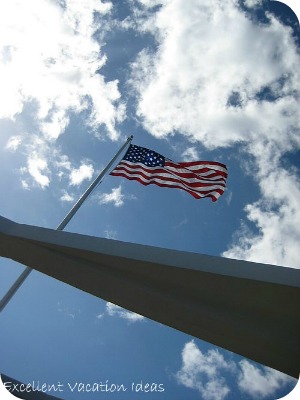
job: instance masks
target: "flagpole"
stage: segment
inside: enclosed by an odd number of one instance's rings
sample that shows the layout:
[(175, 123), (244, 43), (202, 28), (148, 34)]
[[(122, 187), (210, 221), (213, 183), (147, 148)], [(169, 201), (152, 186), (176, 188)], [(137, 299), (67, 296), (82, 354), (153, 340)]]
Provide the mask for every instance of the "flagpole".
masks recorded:
[[(98, 184), (100, 184), (102, 179), (126, 147), (126, 146), (132, 142), (133, 136), (131, 135), (126, 141), (115, 155), (102, 171), (99, 174), (96, 178), (75, 204), (55, 230), (62, 231), (70, 221), (79, 209), (83, 203), (88, 197)], [(31, 268), (27, 267), (25, 269), (17, 279), (11, 287), (3, 297), (0, 302), (0, 312), (2, 311), (28, 276), (32, 270)]]
[(94, 181), (76, 203), (63, 220), (56, 229), (57, 230), (63, 230), (87, 198), (93, 190), (101, 181), (104, 176), (114, 163), (123, 151), (128, 144), (132, 141), (133, 137), (134, 136), (130, 136), (112, 159), (107, 165), (100, 173)]

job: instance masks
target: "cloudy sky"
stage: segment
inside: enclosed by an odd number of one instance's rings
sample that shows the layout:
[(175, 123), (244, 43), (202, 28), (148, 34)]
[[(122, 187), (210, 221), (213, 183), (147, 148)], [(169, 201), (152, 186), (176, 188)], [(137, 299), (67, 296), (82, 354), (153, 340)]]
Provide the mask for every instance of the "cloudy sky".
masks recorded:
[[(206, 160), (218, 161), (227, 165), (229, 174), (227, 190), (216, 204), (209, 199), (196, 200), (183, 191), (142, 185), (120, 178), (107, 176), (65, 230), (77, 233), (187, 251), (273, 264), (283, 267), (300, 268), (300, 187), (299, 183), (300, 127), (299, 99), (300, 83), (300, 30), (296, 15), (281, 2), (262, 0), (27, 0), (5, 0), (0, 3), (0, 182), (1, 187), (0, 214), (17, 222), (47, 227), (55, 229), (80, 195), (99, 171), (108, 163), (129, 135), (134, 135), (134, 144), (150, 148), (175, 161)], [(22, 381), (63, 385), (63, 392), (55, 394), (65, 399), (144, 400), (173, 400), (274, 399), (286, 395), (295, 385), (296, 381), (281, 373), (137, 315), (33, 271), (27, 280), (0, 316), (0, 371)], [(0, 289), (1, 297), (24, 267), (20, 265), (1, 258)], [(92, 384), (97, 383), (125, 385), (127, 392), (78, 392), (76, 383)], [(142, 382), (152, 384), (156, 392), (132, 391), (132, 386)]]

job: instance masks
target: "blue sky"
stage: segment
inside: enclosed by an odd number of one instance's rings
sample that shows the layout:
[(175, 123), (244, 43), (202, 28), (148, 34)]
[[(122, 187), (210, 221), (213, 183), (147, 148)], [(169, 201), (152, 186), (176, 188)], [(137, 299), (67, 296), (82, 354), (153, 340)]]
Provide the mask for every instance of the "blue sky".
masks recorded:
[[(181, 250), (299, 268), (300, 211), (299, 160), (300, 136), (299, 93), (300, 87), (299, 26), (296, 15), (286, 6), (277, 2), (257, 0), (126, 0), (122, 1), (32, 0), (25, 2), (6, 0), (0, 4), (0, 183), (2, 190), (0, 214), (17, 222), (55, 229), (94, 177), (110, 160), (129, 135), (134, 135), (134, 144), (150, 148), (175, 161), (210, 160), (225, 163), (229, 171), (227, 191), (215, 204), (210, 199), (196, 200), (183, 191), (142, 185), (120, 178), (107, 176), (65, 230), (94, 236)], [(33, 271), (29, 277), (0, 316), (0, 371), (21, 381), (62, 385), (63, 391), (55, 394), (65, 399), (144, 400), (173, 400), (274, 399), (286, 395), (296, 385), (294, 379), (207, 343), (142, 317)], [(9, 260), (0, 259), (0, 296), (24, 268)], [(93, 392), (70, 390), (76, 384), (102, 383), (125, 385), (127, 392)], [(131, 390), (141, 381), (165, 389), (159, 393)]]

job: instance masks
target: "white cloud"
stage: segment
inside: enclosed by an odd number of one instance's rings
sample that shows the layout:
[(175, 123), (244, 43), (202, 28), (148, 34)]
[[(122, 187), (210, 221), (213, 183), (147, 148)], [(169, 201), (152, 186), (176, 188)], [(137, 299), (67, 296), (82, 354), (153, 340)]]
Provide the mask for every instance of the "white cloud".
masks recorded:
[(8, 141), (5, 147), (5, 149), (13, 151), (16, 151), (20, 145), (22, 141), (22, 140), (20, 136), (12, 136)]
[(197, 149), (193, 146), (188, 148), (182, 153), (183, 160), (184, 159), (186, 161), (195, 161), (199, 160), (199, 157)]
[(224, 400), (230, 392), (230, 389), (222, 375), (226, 371), (233, 371), (235, 367), (232, 362), (227, 362), (221, 354), (216, 350), (210, 350), (205, 354), (197, 347), (193, 340), (187, 343), (186, 343), (182, 351), (182, 367), (176, 374), (176, 378), (177, 382), (189, 388), (197, 390), (201, 395), (204, 400)]
[(262, 399), (268, 396), (275, 396), (278, 389), (281, 389), (287, 385), (296, 383), (296, 380), (282, 373), (267, 367), (263, 367), (259, 368), (250, 362), (244, 359), (239, 362), (235, 362), (230, 359), (227, 360), (218, 350), (208, 350), (207, 353), (203, 353), (193, 340), (185, 344), (182, 351), (182, 366), (175, 376), (177, 383), (198, 391), (204, 400), (222, 400), (226, 398), (232, 390), (235, 392), (237, 388), (233, 387), (236, 381), (240, 391), (249, 395), (256, 399)]
[(45, 172), (49, 172), (48, 167), (47, 161), (44, 159), (37, 156), (38, 155), (32, 155), (28, 160), (28, 165), (27, 170), (28, 172), (37, 184), (44, 188), (48, 186), (50, 181), (49, 177), (46, 175), (42, 173)]
[(99, 202), (99, 204), (106, 204), (113, 203), (114, 207), (119, 207), (123, 205), (125, 199), (133, 200), (137, 198), (136, 197), (132, 195), (124, 195), (122, 192), (122, 186), (120, 185), (117, 187), (112, 189), (111, 193), (104, 193), (96, 197)]
[(104, 231), (105, 237), (105, 238), (110, 239), (116, 239), (117, 237), (117, 231), (113, 230), (110, 229), (109, 231), (108, 229)]
[(53, 164), (53, 169), (57, 171), (56, 174), (60, 181), (67, 176), (70, 182), (70, 175), (72, 170), (76, 170), (76, 168), (72, 166), (72, 164), (68, 157), (69, 156), (63, 155), (59, 152), (61, 151), (55, 151), (54, 153), (54, 157), (52, 162)]
[(240, 371), (238, 377), (238, 385), (241, 390), (256, 399), (259, 398), (263, 398), (267, 396), (275, 395), (276, 391), (283, 386), (288, 383), (294, 382), (296, 380), (280, 372), (267, 367), (260, 369), (256, 367), (245, 359), (239, 362)]
[[(143, 51), (133, 66), (133, 84), (137, 92), (138, 100), (138, 113), (147, 129), (156, 137), (164, 137), (177, 131), (202, 142), (208, 147), (226, 146), (239, 140), (247, 141), (254, 136), (274, 134), (277, 140), (281, 140), (277, 123), (286, 128), (298, 125), (297, 117), (299, 113), (296, 99), (291, 96), (293, 88), (299, 88), (299, 56), (293, 43), (289, 30), (273, 19), (269, 26), (256, 25), (239, 10), (235, 0), (224, 2), (174, 0), (165, 2), (158, 12), (153, 31), (160, 44), (156, 53)], [(260, 102), (254, 97), (266, 86), (271, 86), (275, 94), (287, 96), (274, 104)], [(278, 80), (289, 76), (282, 87), (278, 84)], [(283, 111), (288, 109), (296, 111), (285, 115)], [(236, 97), (236, 106), (232, 105), (234, 93)]]
[(61, 201), (66, 202), (72, 202), (74, 201), (74, 197), (68, 193), (67, 193), (64, 189), (63, 194), (60, 199)]
[(124, 203), (124, 197), (125, 197), (122, 193), (122, 189), (121, 184), (119, 187), (113, 188), (111, 193), (104, 193), (100, 195), (99, 196), (98, 198), (99, 204), (105, 204), (112, 203), (117, 207), (119, 207), (123, 205)]
[(263, 145), (256, 143), (251, 151), (256, 154), (258, 173), (257, 179), (259, 184), (262, 195), (262, 199), (252, 204), (247, 205), (245, 209), (248, 220), (255, 224), (259, 229), (259, 234), (254, 237), (251, 231), (241, 232), (240, 236), (234, 244), (223, 255), (230, 258), (244, 259), (293, 267), (300, 268), (299, 250), (298, 250), (300, 239), (300, 212), (299, 208), (300, 188), (300, 180), (296, 173), (282, 168), (278, 159), (278, 151), (270, 149), (266, 146), (259, 148)]
[[(161, 138), (180, 133), (185, 136), (193, 143), (200, 142), (209, 149), (244, 143), (246, 151), (253, 157), (252, 172), (261, 191), (261, 200), (246, 207), (246, 217), (256, 224), (260, 235), (241, 235), (239, 243), (234, 243), (224, 256), (246, 259), (296, 267), (300, 268), (300, 256), (297, 250), (300, 234), (299, 207), (296, 203), (299, 198), (298, 172), (288, 169), (281, 164), (281, 156), (300, 147), (300, 111), (299, 102), (300, 80), (300, 57), (290, 30), (269, 14), (269, 24), (259, 24), (249, 18), (238, 6), (238, 0), (223, 1), (197, 0), (164, 0), (155, 17), (151, 16), (151, 24), (143, 23), (148, 14), (141, 19), (141, 31), (148, 29), (154, 36), (158, 44), (155, 51), (144, 49), (132, 65), (132, 86), (135, 90), (138, 102), (138, 114), (145, 128), (155, 136)], [(259, 1), (248, 0), (248, 7), (259, 6)]]
[[(17, 0), (12, 0), (0, 3), (0, 118), (15, 120), (22, 113), (27, 128), (8, 142), (7, 149), (14, 150), (22, 146), (23, 154), (27, 155), (31, 171), (33, 167), (30, 158), (33, 152), (50, 166), (55, 163), (53, 152), (55, 142), (66, 129), (73, 115), (85, 111), (85, 123), (100, 135), (106, 135), (114, 141), (120, 136), (116, 125), (125, 118), (125, 108), (118, 87), (118, 81), (109, 81), (101, 73), (101, 68), (106, 64), (106, 57), (102, 50), (103, 43), (101, 38), (109, 26), (109, 15), (112, 8), (112, 2), (99, 0), (66, 0), (62, 2), (47, 0), (32, 0), (28, 2)], [(32, 176), (43, 187), (50, 185), (50, 177), (38, 175), (36, 170)], [(39, 142), (31, 138), (38, 132)], [(98, 132), (101, 125), (101, 134)]]
[(21, 184), (23, 189), (26, 190), (30, 190), (30, 186), (26, 180), (21, 180)]
[(50, 117), (50, 122), (43, 122), (41, 125), (42, 132), (43, 132), (48, 140), (56, 140), (59, 136), (65, 129), (68, 125), (70, 120), (65, 111), (63, 110), (59, 110)]
[(59, 301), (57, 305), (57, 310), (64, 315), (73, 319), (77, 316), (81, 314), (81, 310), (79, 309), (73, 308), (75, 307), (70, 307), (66, 305), (62, 304), (63, 303)]
[(247, 7), (252, 8), (260, 6), (262, 6), (263, 0), (245, 0), (244, 3)]
[(50, 140), (57, 138), (65, 129), (69, 122), (68, 111), (78, 112), (91, 107), (90, 123), (92, 126), (105, 125), (111, 138), (116, 139), (118, 134), (115, 128), (116, 122), (122, 120), (124, 113), (124, 105), (119, 103), (120, 95), (117, 85), (117, 81), (105, 82), (104, 77), (98, 73), (107, 60), (101, 52), (101, 46), (93, 37), (99, 26), (99, 19), (96, 26), (94, 19), (95, 14), (104, 15), (110, 12), (113, 5), (109, 2), (103, 3), (99, 0), (87, 0), (83, 3), (76, 0), (65, 0), (65, 7), (48, 0), (32, 0), (29, 4), (16, 0), (12, 0), (8, 3), (1, 3), (0, 10), (0, 54), (2, 54), (0, 65), (1, 101), (0, 118), (13, 118), (22, 111), (26, 103), (34, 101), (38, 107), (37, 118), (44, 133)]
[(145, 320), (145, 317), (136, 313), (127, 310), (121, 307), (107, 301), (106, 306), (106, 311), (109, 316), (115, 316), (126, 320), (130, 322), (136, 322)]
[(155, 7), (153, 6), (159, 5), (164, 1), (162, 0), (136, 0), (145, 7), (150, 8)]
[[(223, 253), (224, 257), (239, 259), (246, 259), (250, 261), (268, 263), (296, 268), (300, 268), (299, 255), (299, 249), (300, 230), (297, 225), (300, 218), (299, 208), (294, 208), (290, 205), (295, 201), (287, 201), (282, 203), (277, 209), (272, 209), (275, 205), (268, 206), (268, 201), (262, 200), (246, 207), (247, 216), (250, 221), (254, 222), (260, 231), (259, 235), (255, 236), (248, 232), (240, 237), (238, 241), (232, 245), (230, 249)], [(293, 183), (293, 190), (295, 180), (290, 179), (289, 183)]]
[(71, 170), (70, 177), (70, 184), (73, 186), (78, 186), (86, 179), (91, 180), (93, 176), (94, 170), (93, 166), (90, 164), (83, 164), (77, 169), (75, 169)]
[[(21, 167), (20, 171), (22, 178), (22, 185), (24, 189), (30, 189), (31, 185), (36, 186), (36, 182), (41, 187), (49, 186), (51, 182), (55, 180), (55, 182), (62, 181), (64, 185), (78, 186), (85, 180), (91, 180), (94, 173), (93, 165), (85, 159), (82, 160), (79, 167), (74, 166), (66, 154), (62, 154), (61, 149), (56, 147), (54, 143), (50, 143), (44, 138), (37, 135), (28, 135), (24, 141), (23, 147), (24, 151), (27, 155), (27, 167)], [(68, 193), (66, 189), (62, 189), (61, 201), (73, 201), (74, 196)], [(25, 177), (28, 173), (29, 177)]]

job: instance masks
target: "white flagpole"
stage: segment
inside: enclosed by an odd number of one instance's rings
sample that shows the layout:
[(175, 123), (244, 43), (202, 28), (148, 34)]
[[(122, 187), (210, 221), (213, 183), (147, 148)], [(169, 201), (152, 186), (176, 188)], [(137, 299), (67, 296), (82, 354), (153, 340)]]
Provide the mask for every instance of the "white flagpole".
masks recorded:
[(101, 181), (104, 176), (112, 166), (128, 144), (132, 141), (133, 137), (134, 136), (130, 136), (112, 159), (107, 165), (100, 173), (94, 181), (80, 198), (56, 229), (57, 230), (63, 230), (78, 210), (83, 203), (87, 198), (93, 190)]
[[(93, 190), (100, 183), (104, 176), (112, 166), (117, 159), (126, 147), (126, 146), (132, 142), (133, 136), (131, 135), (122, 146), (116, 154), (106, 166), (99, 174), (96, 178), (75, 204), (56, 229), (56, 230), (62, 231), (70, 221)], [(28, 276), (32, 270), (31, 268), (27, 267), (25, 269), (17, 279), (11, 287), (3, 297), (0, 302), (0, 312), (2, 311)]]

